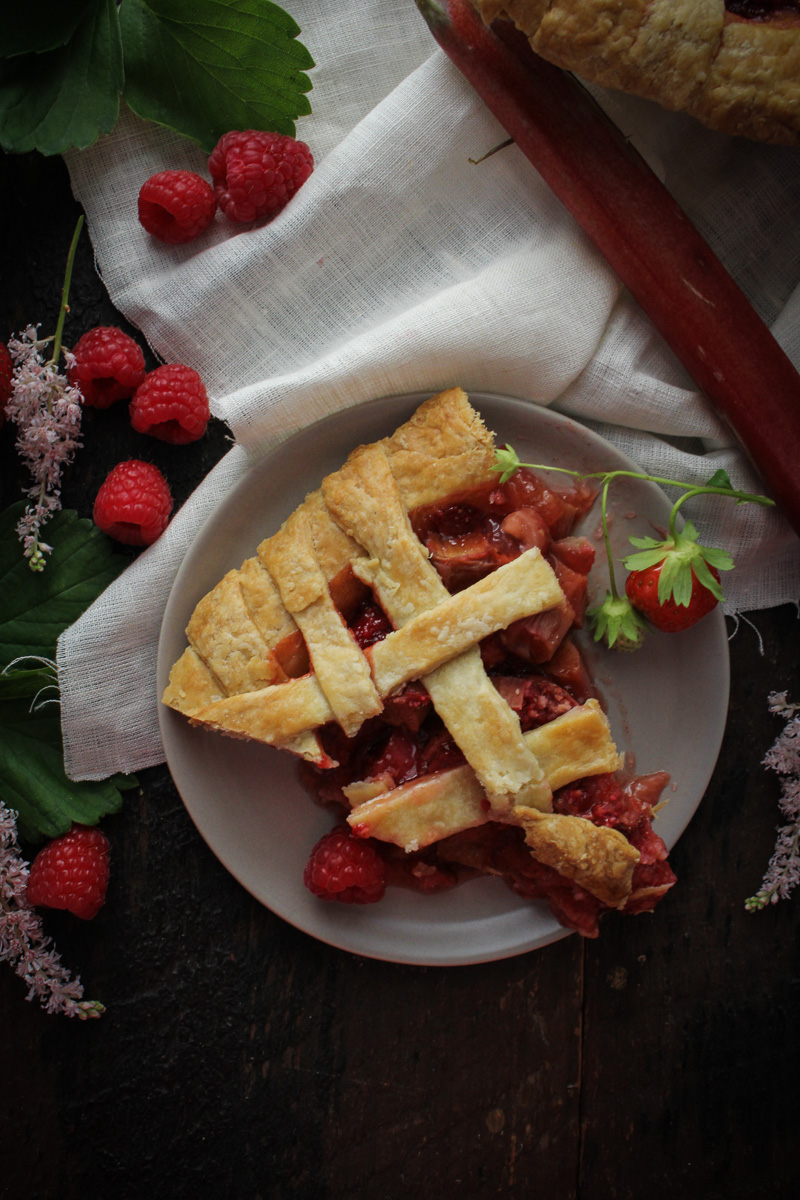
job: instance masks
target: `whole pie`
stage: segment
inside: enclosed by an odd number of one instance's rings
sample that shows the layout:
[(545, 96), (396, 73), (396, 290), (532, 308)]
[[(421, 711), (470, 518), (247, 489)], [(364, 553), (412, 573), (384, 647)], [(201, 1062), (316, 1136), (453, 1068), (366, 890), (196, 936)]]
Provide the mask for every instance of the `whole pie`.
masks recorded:
[(652, 99), (667, 109), (684, 111), (716, 130), (768, 142), (800, 145), (800, 0), (471, 0), (487, 23), (501, 17), (512, 21), (525, 33), (537, 55), (592, 82)]
[(355, 450), (238, 569), (229, 571), (198, 604), (186, 628), (188, 646), (173, 667), (163, 701), (195, 724), (228, 736), (257, 740), (296, 755), (303, 782), (349, 836), (375, 847), (388, 881), (434, 893), (476, 875), (499, 875), (521, 896), (546, 900), (561, 922), (595, 937), (601, 913), (615, 908), (631, 914), (652, 908), (675, 881), (663, 841), (652, 831), (651, 820), (667, 775), (627, 775), (573, 635), (582, 624), (595, 545), (572, 530), (596, 497), (583, 481), (562, 491), (524, 468), (500, 484), (491, 434), (460, 388), (431, 397), (392, 436)]

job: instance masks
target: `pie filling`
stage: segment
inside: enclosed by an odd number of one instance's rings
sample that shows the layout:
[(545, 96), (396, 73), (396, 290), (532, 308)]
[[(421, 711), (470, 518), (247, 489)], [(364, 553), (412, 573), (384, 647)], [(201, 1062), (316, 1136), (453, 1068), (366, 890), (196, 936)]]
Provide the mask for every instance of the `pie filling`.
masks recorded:
[[(395, 884), (436, 893), (475, 876), (498, 876), (522, 897), (545, 901), (562, 924), (593, 938), (601, 915), (612, 909), (634, 914), (652, 908), (676, 880), (652, 821), (668, 776), (627, 774), (575, 636), (583, 625), (595, 544), (575, 530), (594, 502), (594, 489), (584, 480), (562, 489), (523, 468), (502, 485), (494, 472), (494, 440), (460, 388), (431, 397), (388, 439), (357, 449), (238, 570), (229, 571), (197, 605), (187, 627), (188, 646), (172, 670), (162, 701), (205, 729), (286, 749), (297, 755), (303, 784), (347, 833), (334, 838)], [(349, 887), (329, 887), (323, 898), (346, 900)]]
[[(546, 725), (598, 696), (572, 634), (583, 626), (589, 573), (595, 558), (595, 547), (587, 537), (573, 535), (574, 526), (594, 503), (595, 491), (583, 483), (565, 491), (556, 490), (523, 467), (507, 484), (493, 484), (408, 514), (413, 528), (450, 593), (458, 593), (536, 545), (553, 569), (566, 597), (556, 608), (517, 621), (480, 641), (481, 658), (493, 686), (518, 716), (523, 733)], [(370, 837), (370, 826), (358, 820), (362, 805), (352, 803), (353, 795), (381, 796), (414, 782), (465, 766), (465, 756), (437, 713), (422, 682), (411, 681), (385, 700), (382, 713), (366, 722), (351, 739), (333, 722), (322, 727), (319, 737), (333, 767), (304, 763), (299, 767), (302, 783), (316, 801), (350, 824), (357, 835)], [(415, 849), (372, 838), (385, 863), (387, 883), (430, 893), (444, 891), (479, 875), (500, 876), (514, 892), (528, 899), (543, 899), (561, 924), (596, 938), (600, 916), (614, 907), (529, 852), (523, 827), (489, 819)], [(664, 842), (652, 829), (652, 819), (669, 776), (665, 773), (626, 777), (618, 770), (580, 778), (552, 792), (553, 813), (580, 818), (621, 833), (639, 854), (622, 911), (632, 914), (652, 909), (675, 881)], [(370, 592), (349, 615), (348, 626), (363, 651), (390, 635), (393, 625)]]
[(777, 23), (785, 22), (789, 24), (796, 23), (800, 15), (800, 2), (796, 0), (725, 0), (725, 7), (728, 13), (743, 20), (766, 21)]

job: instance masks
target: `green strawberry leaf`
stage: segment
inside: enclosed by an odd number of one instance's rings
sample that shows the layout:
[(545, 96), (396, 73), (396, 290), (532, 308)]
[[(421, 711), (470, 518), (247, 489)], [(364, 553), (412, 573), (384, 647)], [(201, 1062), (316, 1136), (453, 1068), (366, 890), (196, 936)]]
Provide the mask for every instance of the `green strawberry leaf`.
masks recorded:
[(696, 577), (699, 582), (712, 593), (718, 601), (725, 600), (720, 585), (718, 581), (711, 572), (704, 558), (700, 557), (693, 562), (693, 569)]
[(515, 450), (508, 443), (502, 448), (495, 448), (495, 460), (490, 469), (500, 473), (500, 486), (508, 481), (517, 471), (520, 467), (520, 460)]
[(125, 100), (139, 116), (178, 131), (210, 152), (224, 132), (254, 128), (295, 135), (295, 119), (312, 111), (305, 93), (312, 88), (305, 70), (315, 65), (312, 57), (297, 39), (300, 29), (291, 17), (269, 0), (124, 0), (120, 15), (125, 54)]
[(32, 703), (37, 703), (37, 697), (42, 697), (44, 689), (53, 689), (49, 694), (57, 698), (57, 686), (55, 682), (55, 673), (53, 669), (19, 669), (13, 668), (0, 672), (0, 701), (15, 699), (26, 699)]
[(0, 147), (9, 152), (21, 153), (37, 150), (46, 155), (61, 154), (71, 146), (83, 148), (93, 143), (99, 135), (112, 129), (118, 117), (120, 92), (123, 84), (123, 65), (117, 8), (114, 0), (93, 0), (68, 43), (45, 53), (25, 54), (0, 62)]
[(731, 570), (734, 566), (734, 560), (728, 551), (722, 549), (716, 548), (701, 547), (702, 557), (703, 560), (718, 570)]
[(65, 45), (70, 39), (91, 5), (96, 4), (97, 0), (37, 0), (33, 9), (35, 20), (20, 20), (20, 9), (8, 4), (0, 14), (0, 48), (4, 58), (23, 54), (44, 52)]
[(33, 842), (57, 836), (68, 831), (74, 821), (93, 826), (106, 814), (119, 811), (123, 803), (117, 779), (77, 783), (68, 779), (64, 771), (60, 721), (57, 708), (31, 710), (16, 699), (1, 699), (0, 704), (0, 794), (7, 805), (17, 811), (20, 839)]
[(714, 487), (725, 488), (730, 490), (734, 490), (728, 474), (723, 468), (719, 468), (711, 477), (704, 486), (709, 487)]
[(691, 568), (689, 564), (676, 557), (667, 556), (664, 561), (659, 574), (658, 587), (658, 598), (662, 604), (671, 597), (679, 605), (688, 605), (692, 589), (692, 581)]
[[(642, 550), (636, 553), (624, 556), (623, 563), (625, 568), (632, 571), (641, 571), (657, 565), (665, 558), (665, 548), (663, 543), (657, 543), (653, 549)], [(647, 539), (635, 539), (642, 542)]]
[(122, 803), (121, 790), (136, 784), (132, 777), (116, 776), (98, 783), (69, 781), (64, 771), (60, 721), (55, 667), (41, 661), (55, 658), (57, 637), (79, 616), (130, 561), (115, 550), (112, 542), (91, 523), (69, 510), (56, 513), (47, 524), (47, 536), (53, 548), (43, 572), (31, 572), (16, 534), (16, 525), (26, 506), (21, 501), (0, 513), (0, 777), (0, 797), (19, 814), (18, 825), (21, 838), (32, 842), (66, 832), (73, 822), (95, 824), (104, 814), (118, 811)]
[(16, 525), (26, 506), (20, 501), (0, 514), (0, 671), (15, 658), (32, 655), (54, 658), (57, 638), (128, 565), (129, 559), (115, 550), (114, 543), (86, 519), (80, 519), (73, 510), (58, 511), (47, 523), (46, 536), (53, 549), (42, 572), (31, 571), (16, 535)]

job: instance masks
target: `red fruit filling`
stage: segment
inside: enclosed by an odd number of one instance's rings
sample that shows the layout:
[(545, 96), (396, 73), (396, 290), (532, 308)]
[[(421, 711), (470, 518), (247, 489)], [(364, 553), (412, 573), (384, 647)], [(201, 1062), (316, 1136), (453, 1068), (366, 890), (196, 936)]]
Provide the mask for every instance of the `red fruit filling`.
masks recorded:
[[(523, 468), (503, 486), (492, 485), (410, 514), (412, 525), (449, 590), (456, 593), (536, 545), (546, 557), (564, 590), (566, 600), (554, 610), (524, 619), (485, 639), (480, 646), (484, 665), (496, 688), (518, 715), (523, 732), (548, 723), (594, 694), (592, 682), (571, 633), (582, 626), (587, 597), (587, 577), (596, 557), (593, 543), (573, 532), (576, 523), (592, 506), (596, 492), (584, 482), (561, 492)], [(520, 828), (489, 822), (413, 853), (363, 836), (385, 865), (385, 882), (431, 893), (451, 888), (463, 880), (481, 874), (499, 875), (521, 897), (545, 900), (561, 923), (589, 937), (597, 936), (599, 918), (609, 907), (568, 879), (532, 858)], [(351, 810), (342, 788), (358, 780), (382, 779), (394, 786), (463, 764), (463, 754), (433, 709), (423, 684), (410, 682), (386, 702), (382, 715), (367, 722), (352, 740), (333, 724), (320, 731), (323, 748), (339, 765), (331, 770), (301, 764), (301, 778), (317, 801), (342, 816)], [(625, 781), (610, 774), (579, 780), (554, 794), (554, 810), (619, 830), (641, 852), (625, 911), (633, 913), (652, 908), (675, 880), (663, 841), (651, 830), (652, 813), (668, 777), (661, 773)], [(331, 590), (349, 598), (341, 608), (358, 643), (365, 651), (392, 631), (391, 623), (370, 593), (357, 598), (345, 582), (335, 580)]]
[(769, 22), (776, 27), (789, 27), (797, 24), (800, 19), (800, 3), (796, 0), (724, 0), (728, 18), (749, 21)]

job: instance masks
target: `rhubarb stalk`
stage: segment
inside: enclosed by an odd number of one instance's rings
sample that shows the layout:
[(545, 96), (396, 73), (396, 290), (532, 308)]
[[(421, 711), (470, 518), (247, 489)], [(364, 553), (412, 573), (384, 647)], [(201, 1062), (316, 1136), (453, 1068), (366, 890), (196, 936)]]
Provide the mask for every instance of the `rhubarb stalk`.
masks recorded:
[(504, 19), (486, 27), (468, 0), (415, 0), (438, 43), (479, 94), (499, 122), (595, 244), (738, 439), (795, 530), (800, 535), (800, 376), (745, 296), (656, 175), (574, 77), (538, 57), (522, 33)]

